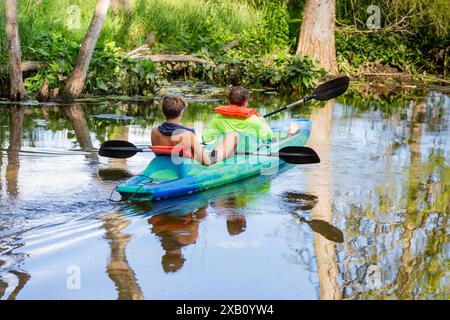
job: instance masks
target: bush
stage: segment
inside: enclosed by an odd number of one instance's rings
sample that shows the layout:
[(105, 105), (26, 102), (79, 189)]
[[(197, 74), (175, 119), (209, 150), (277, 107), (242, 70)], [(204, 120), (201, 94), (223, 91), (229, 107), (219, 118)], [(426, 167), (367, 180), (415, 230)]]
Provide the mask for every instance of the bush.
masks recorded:
[[(139, 95), (149, 95), (153, 94), (157, 80), (155, 68), (151, 60), (136, 60), (125, 57), (120, 48), (116, 47), (114, 42), (98, 44), (94, 51), (86, 81), (84, 91), (89, 93), (106, 94)], [(25, 85), (28, 92), (35, 93), (40, 89), (45, 79), (49, 79), (49, 88), (61, 88), (69, 76), (73, 68), (73, 62), (78, 52), (78, 46), (74, 47), (74, 43), (66, 40), (59, 35), (55, 34), (46, 40), (52, 44), (48, 46), (48, 58), (54, 57), (48, 68), (39, 71), (34, 75), (25, 79)]]
[(256, 56), (237, 50), (230, 50), (226, 54), (215, 57), (216, 67), (203, 66), (199, 66), (197, 72), (215, 82), (219, 84), (224, 84), (243, 85), (253, 87), (267, 87), (279, 89), (284, 89), (304, 91), (314, 87), (318, 78), (325, 74), (322, 68), (317, 67), (309, 57), (302, 58), (291, 54), (286, 50), (267, 54), (260, 56)]

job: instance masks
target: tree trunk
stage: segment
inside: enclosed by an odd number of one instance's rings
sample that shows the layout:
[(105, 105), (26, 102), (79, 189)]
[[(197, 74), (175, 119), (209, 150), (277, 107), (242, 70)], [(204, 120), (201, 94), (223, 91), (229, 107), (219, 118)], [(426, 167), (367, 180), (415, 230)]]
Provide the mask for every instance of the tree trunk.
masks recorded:
[(17, 16), (17, 6), (18, 8), (17, 0), (5, 0), (5, 28), (8, 44), (8, 50), (10, 82), (10, 96), (11, 100), (21, 100), (26, 97), (26, 92), (23, 83), (23, 78), (21, 68), (21, 52)]
[(79, 97), (83, 89), (86, 78), (89, 65), (98, 38), (108, 11), (110, 0), (97, 0), (96, 8), (87, 32), (80, 49), (75, 65), (74, 69), (69, 79), (63, 89), (61, 95), (62, 98), (70, 100)]
[(305, 56), (307, 55), (318, 62), (327, 72), (336, 74), (338, 71), (336, 57), (334, 36), (335, 28), (335, 17), (336, 5), (335, 0), (307, 0), (305, 11), (302, 23), (299, 41), (296, 54), (300, 56)]
[(133, 2), (133, 0), (111, 0), (111, 7), (112, 11), (116, 14), (120, 12), (121, 10), (125, 10), (126, 12), (130, 12), (132, 8)]

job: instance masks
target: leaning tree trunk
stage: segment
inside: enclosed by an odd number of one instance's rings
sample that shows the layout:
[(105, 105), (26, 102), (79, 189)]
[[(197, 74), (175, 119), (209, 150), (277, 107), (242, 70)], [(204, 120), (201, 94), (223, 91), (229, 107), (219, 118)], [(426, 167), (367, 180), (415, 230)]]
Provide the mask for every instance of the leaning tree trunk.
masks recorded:
[(334, 35), (335, 29), (335, 17), (336, 5), (335, 0), (307, 0), (301, 28), (300, 36), (296, 54), (302, 56), (308, 56), (320, 63), (320, 64), (328, 73), (337, 73), (337, 66)]
[(23, 78), (21, 68), (21, 52), (17, 16), (17, 6), (18, 8), (17, 0), (5, 0), (5, 28), (8, 44), (8, 59), (9, 63), (10, 85), (10, 98), (13, 100), (22, 100), (26, 95), (26, 93), (23, 82)]
[(125, 10), (126, 12), (130, 12), (133, 4), (133, 0), (111, 0), (111, 8), (114, 13), (117, 13), (121, 11), (121, 10)]
[(85, 82), (90, 61), (94, 50), (108, 10), (110, 2), (110, 0), (97, 0), (96, 8), (87, 32), (80, 49), (75, 65), (74, 69), (69, 79), (61, 92), (61, 97), (65, 99), (73, 99), (78, 98), (83, 89)]

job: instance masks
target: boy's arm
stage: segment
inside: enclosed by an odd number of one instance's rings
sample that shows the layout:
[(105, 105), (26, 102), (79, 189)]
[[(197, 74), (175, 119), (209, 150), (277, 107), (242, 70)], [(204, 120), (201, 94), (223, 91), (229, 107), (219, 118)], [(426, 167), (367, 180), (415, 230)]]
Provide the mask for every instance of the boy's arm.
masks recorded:
[(211, 160), (206, 150), (204, 149), (199, 141), (195, 135), (191, 133), (191, 146), (194, 154), (194, 158), (203, 165), (207, 166), (211, 165)]
[(260, 130), (259, 135), (262, 140), (265, 140), (270, 141), (273, 137), (273, 132), (271, 128), (264, 118), (260, 116), (258, 116), (257, 115), (260, 126)]

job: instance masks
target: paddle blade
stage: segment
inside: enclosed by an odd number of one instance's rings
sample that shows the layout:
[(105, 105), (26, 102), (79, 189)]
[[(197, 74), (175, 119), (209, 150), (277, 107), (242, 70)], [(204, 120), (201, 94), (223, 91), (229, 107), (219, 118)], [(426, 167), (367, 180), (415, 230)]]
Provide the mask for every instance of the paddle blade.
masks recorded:
[(337, 97), (345, 93), (349, 86), (349, 79), (347, 76), (343, 76), (331, 80), (322, 84), (313, 91), (311, 97), (319, 101), (326, 101)]
[(128, 158), (133, 156), (141, 150), (131, 143), (127, 141), (115, 140), (111, 140), (103, 143), (100, 147), (98, 154), (101, 156), (106, 157), (123, 159), (124, 158)]
[(304, 147), (288, 146), (280, 149), (278, 154), (280, 159), (288, 163), (295, 164), (303, 164), (320, 163), (320, 159), (316, 152), (312, 149), (308, 147)]
[(325, 221), (317, 219), (313, 219), (310, 221), (304, 221), (310, 226), (313, 231), (320, 234), (329, 240), (338, 243), (340, 243), (344, 242), (344, 236), (341, 230)]

